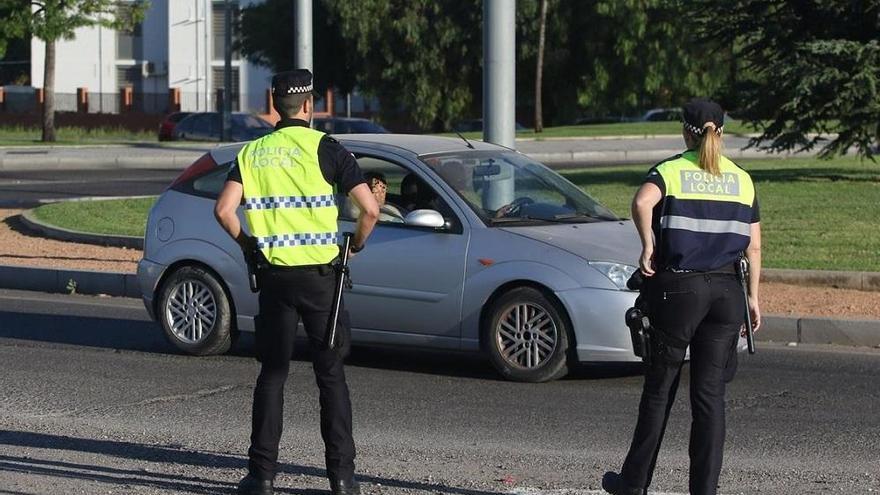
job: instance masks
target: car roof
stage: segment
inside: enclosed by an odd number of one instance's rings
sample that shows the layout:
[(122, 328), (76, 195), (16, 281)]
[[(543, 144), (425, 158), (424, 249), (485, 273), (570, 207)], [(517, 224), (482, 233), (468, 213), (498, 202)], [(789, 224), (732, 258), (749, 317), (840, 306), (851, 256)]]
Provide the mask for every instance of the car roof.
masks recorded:
[[(399, 148), (420, 155), (449, 152), (488, 151), (494, 150), (498, 151), (507, 150), (507, 148), (497, 145), (476, 140), (468, 140), (474, 149), (468, 147), (463, 139), (456, 137), (448, 137), (427, 135), (389, 134), (345, 134), (333, 136), (344, 145), (371, 144), (377, 144)], [(226, 163), (232, 160), (238, 152), (246, 143), (237, 143), (218, 147), (211, 150), (211, 157), (218, 163)]]

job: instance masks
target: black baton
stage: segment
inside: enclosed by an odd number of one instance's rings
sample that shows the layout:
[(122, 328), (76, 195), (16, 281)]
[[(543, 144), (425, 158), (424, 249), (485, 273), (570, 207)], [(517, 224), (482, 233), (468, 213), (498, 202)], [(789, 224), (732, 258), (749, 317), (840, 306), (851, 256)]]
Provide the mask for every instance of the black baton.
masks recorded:
[(335, 290), (330, 318), (327, 324), (326, 337), (327, 349), (334, 349), (336, 341), (337, 325), (342, 299), (342, 295), (346, 280), (349, 270), (348, 266), (350, 245), (354, 234), (346, 231), (343, 235), (343, 240), (342, 251), (340, 260), (334, 267), (336, 271)]
[(753, 330), (748, 300), (748, 263), (745, 257), (741, 257), (736, 265), (737, 277), (743, 289), (745, 314), (746, 337), (748, 350), (749, 354), (755, 354), (755, 346)]

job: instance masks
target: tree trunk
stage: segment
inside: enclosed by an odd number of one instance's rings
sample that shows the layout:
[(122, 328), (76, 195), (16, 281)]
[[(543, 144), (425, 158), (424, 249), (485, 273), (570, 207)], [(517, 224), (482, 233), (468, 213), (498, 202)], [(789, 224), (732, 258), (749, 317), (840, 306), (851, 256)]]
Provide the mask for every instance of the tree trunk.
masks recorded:
[(542, 85), (543, 65), (547, 8), (548, 0), (541, 0), (540, 9), (540, 17), (538, 47), (536, 69), (535, 92), (535, 133), (543, 132), (542, 99)]
[(56, 141), (56, 137), (54, 121), (55, 107), (55, 42), (46, 40), (45, 45), (44, 85), (44, 100), (42, 118), (42, 142), (52, 142)]

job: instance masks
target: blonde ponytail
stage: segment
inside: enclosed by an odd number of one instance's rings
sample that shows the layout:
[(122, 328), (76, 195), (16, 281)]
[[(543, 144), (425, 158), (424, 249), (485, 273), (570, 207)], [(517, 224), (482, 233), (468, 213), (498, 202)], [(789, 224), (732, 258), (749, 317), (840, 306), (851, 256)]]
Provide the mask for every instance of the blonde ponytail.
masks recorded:
[(716, 128), (715, 124), (711, 122), (707, 122), (703, 128), (704, 134), (700, 144), (699, 155), (699, 165), (701, 169), (713, 175), (720, 175), (720, 160), (722, 144), (720, 130)]

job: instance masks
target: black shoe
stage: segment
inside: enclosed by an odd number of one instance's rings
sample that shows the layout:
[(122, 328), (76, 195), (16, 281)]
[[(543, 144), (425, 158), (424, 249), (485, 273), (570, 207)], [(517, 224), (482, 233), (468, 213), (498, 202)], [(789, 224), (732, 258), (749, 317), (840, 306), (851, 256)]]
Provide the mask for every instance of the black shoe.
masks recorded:
[(608, 471), (602, 476), (602, 488), (608, 493), (614, 495), (647, 495), (647, 489), (634, 488), (626, 486), (621, 476), (617, 473)]
[(330, 479), (331, 491), (332, 495), (360, 495), (360, 487), (358, 482), (352, 476), (351, 478), (342, 480), (334, 479)]
[(274, 495), (273, 480), (261, 480), (248, 473), (239, 483), (237, 489), (237, 493), (241, 495)]

